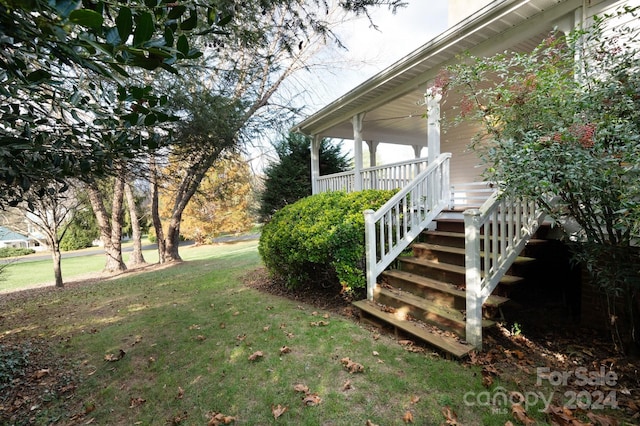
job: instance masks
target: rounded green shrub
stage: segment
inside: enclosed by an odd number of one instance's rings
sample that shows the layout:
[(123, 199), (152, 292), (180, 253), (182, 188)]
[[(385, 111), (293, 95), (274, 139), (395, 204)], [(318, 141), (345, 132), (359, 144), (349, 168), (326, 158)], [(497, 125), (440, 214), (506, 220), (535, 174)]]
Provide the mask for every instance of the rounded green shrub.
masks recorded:
[(376, 210), (394, 195), (396, 191), (382, 190), (368, 190), (353, 193), (335, 192), (319, 194), (304, 198), (279, 210), (263, 228), (259, 243), (259, 252), (269, 272), (274, 278), (283, 280), (291, 289), (303, 284), (328, 285), (339, 283), (344, 290), (355, 291), (366, 287), (365, 271), (364, 222), (363, 212), (368, 209)]
[(31, 254), (35, 253), (35, 250), (30, 248), (20, 248), (4, 247), (0, 249), (0, 258), (4, 258), (22, 256)]

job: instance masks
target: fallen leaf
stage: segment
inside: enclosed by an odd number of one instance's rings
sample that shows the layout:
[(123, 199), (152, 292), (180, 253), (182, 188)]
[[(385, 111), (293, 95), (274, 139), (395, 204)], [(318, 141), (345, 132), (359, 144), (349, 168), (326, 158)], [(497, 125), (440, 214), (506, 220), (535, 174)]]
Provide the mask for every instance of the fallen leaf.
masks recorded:
[(511, 421), (507, 421), (504, 426), (514, 426), (512, 422)]
[(402, 418), (405, 423), (413, 423), (413, 416), (411, 412), (410, 411), (406, 411)]
[(361, 364), (351, 361), (350, 358), (346, 357), (341, 359), (341, 362), (350, 373), (359, 373), (364, 372), (364, 368)]
[(131, 346), (134, 346), (142, 341), (142, 336), (137, 335), (137, 337), (136, 335), (134, 341)]
[(421, 398), (418, 396), (412, 396), (410, 402), (411, 404), (415, 404), (419, 402)]
[(41, 369), (34, 373), (33, 375), (36, 379), (40, 379), (46, 376), (50, 373), (50, 370), (48, 369)]
[(206, 340), (206, 336), (202, 335), (197, 335), (195, 339), (199, 341), (203, 341)]
[(129, 408), (133, 408), (138, 407), (146, 403), (146, 400), (142, 398), (138, 397), (139, 398), (130, 398), (130, 404)]
[(515, 419), (526, 426), (533, 425), (536, 423), (534, 419), (530, 418), (523, 407), (519, 404), (513, 404), (511, 408), (512, 413)]
[(270, 331), (269, 330), (271, 326), (269, 324), (268, 326), (264, 326), (263, 329), (264, 332)]
[(201, 328), (200, 325), (196, 324), (192, 324), (189, 328), (189, 330), (199, 330)]
[(287, 346), (282, 346), (280, 349), (280, 354), (286, 354), (291, 352), (291, 349)]
[(406, 346), (410, 346), (414, 344), (414, 342), (410, 340), (400, 340), (397, 342), (401, 345)]
[(314, 406), (319, 405), (322, 401), (322, 399), (316, 394), (307, 394), (303, 399), (303, 404), (307, 406)]
[(379, 352), (375, 351), (374, 352), (373, 350), (372, 355), (377, 357), (378, 355), (379, 357)]
[(223, 322), (222, 321), (219, 325), (219, 328), (224, 329), (226, 328), (226, 324)]
[(256, 351), (248, 357), (248, 360), (251, 361), (256, 361), (262, 358), (264, 355), (262, 351)]
[(309, 389), (306, 385), (302, 384), (298, 384), (294, 385), (294, 390), (297, 392), (305, 393), (305, 394), (309, 392)]
[(272, 412), (275, 419), (276, 419), (283, 415), (288, 409), (288, 407), (282, 407), (279, 403), (276, 407), (272, 406)]
[(442, 408), (442, 412), (445, 418), (446, 424), (449, 425), (454, 426), (458, 426), (457, 415), (450, 407), (446, 406)]
[(588, 412), (587, 417), (595, 424), (599, 426), (617, 426), (619, 422), (615, 419), (605, 415), (597, 414), (592, 412)]
[(179, 387), (178, 388), (178, 392), (177, 399), (182, 399), (184, 395), (184, 391), (183, 388)]
[(377, 426), (379, 425), (375, 424), (369, 420), (367, 420), (366, 425), (367, 426)]
[(235, 417), (223, 415), (222, 413), (216, 413), (213, 413), (211, 418), (207, 424), (209, 426), (217, 426), (225, 424), (229, 424), (235, 421), (236, 419)]
[(121, 349), (120, 349), (118, 354), (109, 354), (105, 355), (104, 360), (110, 362), (115, 362), (120, 360), (125, 356), (126, 352)]
[(343, 385), (343, 390), (347, 390), (352, 389), (352, 384), (350, 380), (346, 380), (344, 384)]
[(237, 311), (232, 314), (233, 316), (237, 316), (241, 314), (239, 313), (241, 312)]

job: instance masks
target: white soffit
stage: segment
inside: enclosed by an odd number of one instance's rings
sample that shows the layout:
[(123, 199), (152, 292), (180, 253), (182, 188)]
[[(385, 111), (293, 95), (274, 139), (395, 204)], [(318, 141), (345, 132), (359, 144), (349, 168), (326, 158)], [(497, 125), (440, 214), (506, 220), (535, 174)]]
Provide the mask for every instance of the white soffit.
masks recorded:
[(582, 5), (582, 0), (497, 0), (443, 33), (299, 123), (292, 130), (306, 134), (332, 138), (353, 139), (353, 130), (350, 117), (362, 112), (366, 112), (363, 128), (363, 140), (418, 145), (426, 145), (426, 120), (421, 118), (425, 108), (419, 104), (424, 101), (424, 93), (441, 67), (455, 60), (457, 55), (469, 51), (475, 55), (487, 55), (508, 49), (530, 49), (540, 41), (542, 36), (552, 29), (557, 20), (566, 16), (573, 16), (573, 12)]

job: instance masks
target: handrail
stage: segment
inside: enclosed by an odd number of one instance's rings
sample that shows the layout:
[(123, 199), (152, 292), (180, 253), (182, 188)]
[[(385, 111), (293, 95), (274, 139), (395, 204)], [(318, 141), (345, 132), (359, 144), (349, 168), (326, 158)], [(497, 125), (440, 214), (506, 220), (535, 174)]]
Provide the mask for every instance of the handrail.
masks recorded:
[[(420, 158), (362, 169), (359, 176), (362, 182), (361, 189), (396, 189), (401, 188), (409, 183), (423, 170), (427, 167), (427, 158)], [(337, 173), (317, 177), (318, 191), (320, 193), (332, 191), (342, 191), (351, 192), (355, 191), (355, 184), (356, 174), (354, 170)]]
[(371, 210), (365, 210), (365, 246), (367, 285), (367, 299), (373, 300), (377, 277), (404, 250), (449, 203), (449, 175), (450, 153), (443, 153), (411, 182), (375, 212)]
[[(478, 209), (464, 211), (465, 237), (466, 295), (466, 341), (480, 349), (482, 344), (482, 306), (540, 225), (545, 216), (544, 211), (538, 207), (535, 201), (524, 200), (511, 196), (500, 191), (495, 193)], [(485, 255), (481, 257), (481, 245)]]

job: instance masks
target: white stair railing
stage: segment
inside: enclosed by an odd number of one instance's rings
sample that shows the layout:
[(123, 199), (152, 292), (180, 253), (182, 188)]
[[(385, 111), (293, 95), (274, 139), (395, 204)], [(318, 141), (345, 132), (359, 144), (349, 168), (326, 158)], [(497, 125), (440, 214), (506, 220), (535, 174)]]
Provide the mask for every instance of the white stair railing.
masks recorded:
[[(478, 209), (465, 210), (464, 215), (465, 232), (466, 296), (466, 341), (480, 350), (482, 344), (482, 306), (540, 225), (545, 215), (535, 202), (522, 200), (507, 196), (501, 192), (496, 192)], [(481, 247), (485, 255), (481, 257)]]
[(395, 260), (443, 209), (447, 207), (450, 200), (449, 169), (451, 153), (443, 153), (411, 182), (401, 190), (377, 211), (365, 210), (365, 246), (367, 289), (367, 299), (373, 300), (377, 277), (389, 264)]

